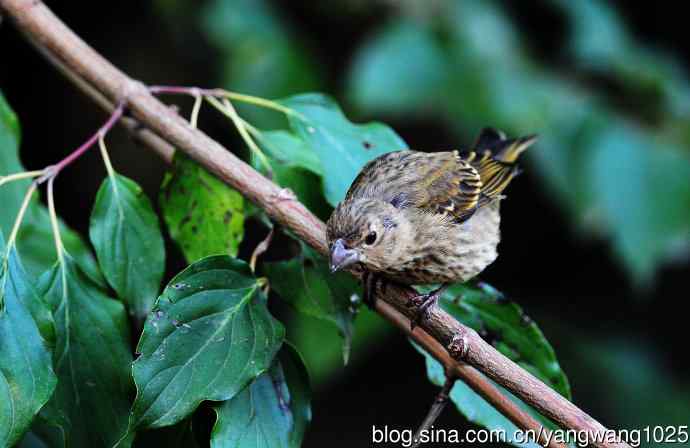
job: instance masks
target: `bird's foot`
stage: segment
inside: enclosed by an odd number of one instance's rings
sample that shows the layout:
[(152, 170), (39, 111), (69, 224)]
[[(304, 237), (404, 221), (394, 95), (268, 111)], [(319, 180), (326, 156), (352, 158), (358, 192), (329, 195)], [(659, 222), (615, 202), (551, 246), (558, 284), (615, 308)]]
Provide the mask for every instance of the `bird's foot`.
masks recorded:
[(428, 318), (429, 309), (436, 303), (441, 295), (449, 285), (447, 284), (443, 284), (438, 288), (430, 292), (414, 296), (409, 299), (407, 305), (410, 308), (416, 308), (415, 312), (415, 316), (411, 319), (410, 324), (412, 330), (421, 323), (424, 319)]
[(376, 303), (377, 299), (376, 294), (376, 287), (378, 279), (375, 274), (368, 271), (365, 271), (362, 278), (363, 284), (363, 301), (370, 309), (375, 310)]

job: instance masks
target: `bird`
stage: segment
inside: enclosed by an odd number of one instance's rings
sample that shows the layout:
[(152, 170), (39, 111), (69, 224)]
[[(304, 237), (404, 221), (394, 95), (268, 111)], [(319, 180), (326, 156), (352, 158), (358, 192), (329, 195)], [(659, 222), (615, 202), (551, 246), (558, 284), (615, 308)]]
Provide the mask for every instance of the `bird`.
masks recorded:
[(440, 286), (429, 292), (415, 295), (407, 305), (417, 308), (417, 318), (412, 320), (413, 328), (449, 285), (473, 279), (497, 258), (500, 238), (500, 202), (505, 198), (504, 191), (513, 178), (521, 172), (517, 164), (518, 157), (536, 141), (536, 135), (510, 139), (502, 132), (492, 128), (484, 128), (470, 149), (462, 151), (427, 152), (408, 150), (389, 152), (369, 161), (355, 178), (342, 201), (336, 206), (327, 223), (326, 231), (332, 272), (346, 269), (363, 271), (364, 302), (373, 308), (375, 299), (372, 289), (375, 281), (382, 280), (410, 286), (435, 284)]

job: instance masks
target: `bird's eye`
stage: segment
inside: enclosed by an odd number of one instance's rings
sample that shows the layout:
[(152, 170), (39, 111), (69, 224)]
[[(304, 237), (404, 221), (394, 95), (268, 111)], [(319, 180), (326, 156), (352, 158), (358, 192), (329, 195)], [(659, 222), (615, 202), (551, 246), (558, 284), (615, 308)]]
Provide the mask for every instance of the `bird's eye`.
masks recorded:
[(367, 245), (371, 245), (375, 243), (377, 236), (376, 232), (371, 231), (366, 237), (365, 240), (365, 244)]

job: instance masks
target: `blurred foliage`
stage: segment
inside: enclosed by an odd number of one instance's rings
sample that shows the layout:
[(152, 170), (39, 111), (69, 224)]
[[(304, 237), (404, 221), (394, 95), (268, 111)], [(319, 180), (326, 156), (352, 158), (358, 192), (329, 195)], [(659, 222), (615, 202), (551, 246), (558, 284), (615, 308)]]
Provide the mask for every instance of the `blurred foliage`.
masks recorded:
[[(529, 54), (520, 33), (497, 2), (462, 0), (435, 3), (425, 20), (414, 20), (403, 5), (401, 19), (393, 19), (357, 52), (349, 75), (348, 94), (355, 105), (369, 113), (396, 115), (430, 113), (443, 118), (463, 134), (489, 123), (517, 134), (540, 133), (540, 143), (528, 153), (556, 200), (584, 227), (610, 236), (615, 251), (637, 284), (646, 284), (662, 261), (687, 250), (690, 236), (690, 156), (684, 147), (690, 140), (677, 129), (687, 129), (690, 85), (670, 58), (639, 48), (609, 7), (597, 0), (555, 2), (574, 25), (570, 44), (575, 72), (599, 71), (619, 82), (630, 96), (656, 97), (632, 110), (623, 111), (611, 105), (593, 88), (545, 66)], [(659, 108), (660, 122), (653, 126), (646, 122), (647, 108)], [(410, 61), (410, 55), (417, 55), (409, 71), (400, 66), (402, 61)], [(419, 69), (418, 59), (436, 70)]]
[[(289, 27), (269, 3), (264, 0), (212, 0), (204, 7), (201, 17), (203, 24), (202, 29), (212, 44), (221, 52), (222, 70), (220, 85), (229, 89), (270, 98), (282, 97), (297, 92), (313, 90), (321, 87), (319, 68), (304, 46), (300, 45)], [(275, 116), (256, 109), (241, 108), (240, 112), (244, 113), (254, 123), (263, 127), (275, 125), (277, 121)]]

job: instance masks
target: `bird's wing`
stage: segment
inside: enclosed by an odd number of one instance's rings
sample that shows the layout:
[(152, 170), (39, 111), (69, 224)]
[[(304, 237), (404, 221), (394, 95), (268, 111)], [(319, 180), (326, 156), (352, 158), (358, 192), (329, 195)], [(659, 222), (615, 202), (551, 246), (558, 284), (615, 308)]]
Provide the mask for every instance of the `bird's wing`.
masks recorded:
[(522, 152), (535, 141), (536, 137), (532, 136), (508, 140), (502, 132), (487, 128), (482, 131), (472, 150), (461, 153), (457, 151), (430, 153), (411, 151), (400, 151), (385, 154), (369, 162), (362, 170), (351, 186), (346, 196), (347, 199), (366, 198), (377, 198), (390, 203), (399, 209), (414, 208), (450, 216), (457, 222), (462, 222), (470, 218), (477, 209), (500, 198), (503, 191), (520, 170), (515, 163)]
[(402, 151), (387, 154), (369, 162), (355, 180), (347, 194), (347, 198), (366, 197), (375, 197), (388, 202), (398, 208), (415, 208), (451, 216), (459, 222), (466, 220), (474, 213), (480, 201), (482, 185), (478, 170), (463, 159), (457, 151), (450, 152), (428, 153), (409, 151)]

